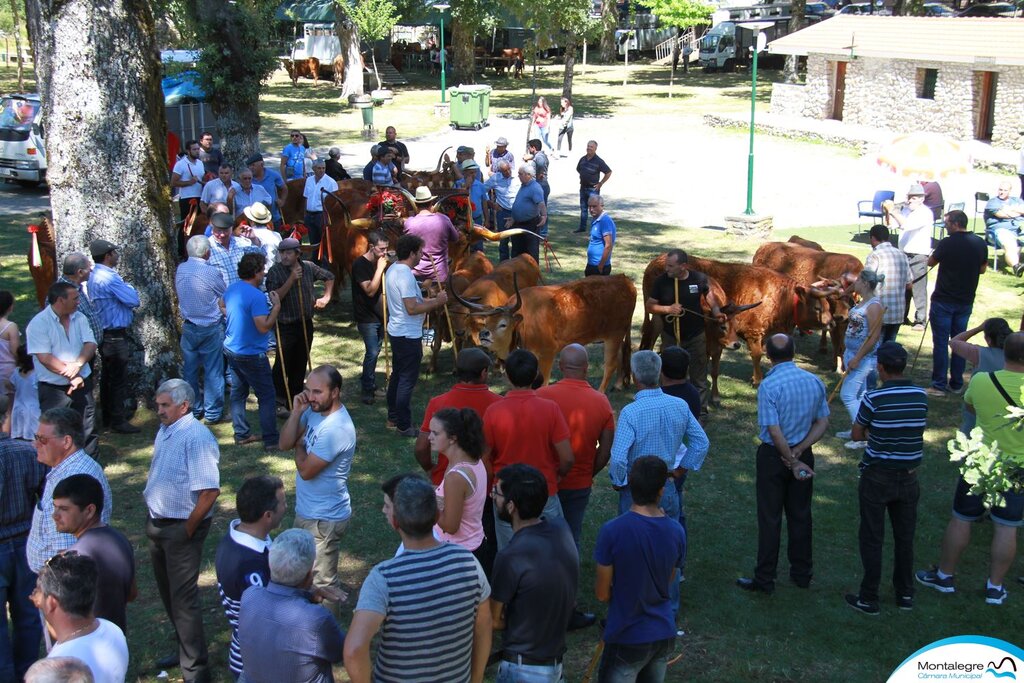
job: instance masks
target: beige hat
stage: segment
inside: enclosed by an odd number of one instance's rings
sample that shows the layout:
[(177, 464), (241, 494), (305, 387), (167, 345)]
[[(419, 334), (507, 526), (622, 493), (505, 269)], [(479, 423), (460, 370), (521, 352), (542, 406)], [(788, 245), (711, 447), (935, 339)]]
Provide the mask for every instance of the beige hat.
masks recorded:
[(272, 217), (270, 210), (263, 203), (257, 202), (245, 208), (243, 212), (246, 217), (255, 224), (264, 225), (271, 223)]
[(924, 196), (925, 192), (922, 185), (919, 183), (913, 183), (909, 188), (907, 192), (907, 196)]
[(420, 186), (416, 188), (414, 199), (416, 203), (426, 203), (435, 201), (437, 197), (431, 194), (430, 188), (426, 186)]

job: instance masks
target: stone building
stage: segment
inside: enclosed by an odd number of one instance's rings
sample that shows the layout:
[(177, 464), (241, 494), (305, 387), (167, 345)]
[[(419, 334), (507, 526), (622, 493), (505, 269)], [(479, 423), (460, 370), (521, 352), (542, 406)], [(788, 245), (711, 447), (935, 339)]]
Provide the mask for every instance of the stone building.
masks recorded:
[(897, 132), (933, 131), (961, 140), (978, 139), (1006, 148), (1020, 148), (1024, 126), (1024, 20), (993, 18), (944, 18), (840, 15), (769, 43), (769, 53), (802, 56), (808, 60), (804, 85), (776, 84), (772, 90), (771, 113), (838, 120), (854, 124), (887, 128)]

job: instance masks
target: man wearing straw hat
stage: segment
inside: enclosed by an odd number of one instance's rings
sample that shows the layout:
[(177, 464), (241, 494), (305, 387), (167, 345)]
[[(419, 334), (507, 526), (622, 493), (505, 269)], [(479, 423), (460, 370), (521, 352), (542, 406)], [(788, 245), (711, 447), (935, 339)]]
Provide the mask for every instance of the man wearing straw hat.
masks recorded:
[[(278, 404), (289, 407), (294, 396), (302, 391), (314, 332), (313, 311), (323, 309), (331, 302), (335, 274), (309, 261), (299, 260), (300, 244), (296, 239), (288, 238), (282, 241), (278, 249), (279, 263), (273, 265), (267, 273), (265, 284), (268, 291), (276, 291), (281, 303), (281, 311), (277, 321), (277, 354), (273, 368), (274, 385)], [(324, 282), (324, 294), (319, 298), (314, 297), (314, 285), (316, 281)]]
[(415, 198), (418, 214), (405, 220), (405, 233), (416, 235), (425, 241), (420, 262), (412, 269), (416, 279), (421, 281), (433, 277), (443, 286), (448, 274), (448, 246), (450, 242), (457, 242), (461, 236), (445, 213), (431, 212), (431, 205), (438, 199), (427, 186), (416, 187)]

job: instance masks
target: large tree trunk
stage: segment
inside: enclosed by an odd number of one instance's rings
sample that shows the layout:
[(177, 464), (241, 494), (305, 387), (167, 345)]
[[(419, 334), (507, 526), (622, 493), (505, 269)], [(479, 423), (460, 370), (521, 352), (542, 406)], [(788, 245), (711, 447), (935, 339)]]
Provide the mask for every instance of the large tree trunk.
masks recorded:
[(17, 56), (17, 80), (19, 92), (24, 92), (23, 65), (23, 59), (21, 43), (21, 36), (19, 10), (18, 5), (23, 0), (12, 0), (10, 1), (13, 18), (15, 44)]
[[(791, 16), (789, 24), (789, 33), (793, 33), (800, 30), (804, 26), (805, 4), (805, 0), (792, 0), (791, 9)], [(795, 55), (787, 55), (785, 60), (784, 71), (784, 79), (786, 83), (793, 84), (797, 84), (799, 79), (798, 72), (798, 57)]]
[(602, 31), (600, 41), (600, 60), (605, 63), (614, 63), (617, 58), (617, 47), (615, 37), (615, 32), (618, 26), (618, 22), (617, 5), (615, 0), (603, 0), (601, 10), (601, 15)]
[(463, 21), (453, 18), (451, 26), (454, 63), (454, 81), (460, 84), (475, 84), (475, 77), (474, 32), (467, 28)]
[(120, 270), (126, 281), (136, 287), (142, 300), (132, 329), (141, 346), (131, 356), (128, 382), (136, 396), (150, 401), (158, 382), (178, 374), (178, 334), (173, 298), (173, 227), (164, 144), (166, 126), (153, 17), (148, 0), (28, 0), (27, 19), (36, 58), (36, 71), (47, 124), (48, 177), (59, 259), (71, 251), (84, 251), (90, 241), (100, 237), (122, 246)]
[(565, 35), (565, 52), (564, 57), (565, 61), (563, 79), (562, 92), (561, 97), (572, 99), (572, 94), (574, 71), (576, 60), (576, 51), (580, 41), (580, 36), (572, 31), (567, 31)]
[(343, 9), (340, 3), (335, 3), (335, 20), (336, 30), (345, 62), (344, 67), (344, 78), (341, 96), (350, 99), (355, 96), (364, 94), (363, 66), (360, 51), (360, 42), (357, 28), (351, 21)]

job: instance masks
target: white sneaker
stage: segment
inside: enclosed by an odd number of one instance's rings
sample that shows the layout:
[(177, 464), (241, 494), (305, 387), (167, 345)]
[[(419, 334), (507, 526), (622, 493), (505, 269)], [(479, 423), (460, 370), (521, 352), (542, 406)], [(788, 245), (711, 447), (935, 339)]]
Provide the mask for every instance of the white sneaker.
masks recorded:
[(842, 439), (850, 439), (852, 436), (852, 430), (846, 430), (844, 431), (840, 431), (835, 434), (836, 437)]
[(845, 448), (850, 449), (864, 449), (868, 445), (868, 441), (859, 441), (851, 440), (844, 444)]

